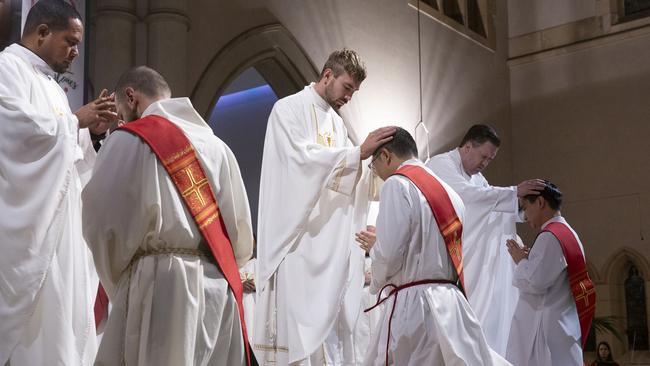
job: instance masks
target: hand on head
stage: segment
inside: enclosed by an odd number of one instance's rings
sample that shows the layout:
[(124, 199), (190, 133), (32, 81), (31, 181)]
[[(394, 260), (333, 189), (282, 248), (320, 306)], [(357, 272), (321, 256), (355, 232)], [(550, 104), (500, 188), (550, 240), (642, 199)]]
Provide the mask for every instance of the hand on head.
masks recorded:
[(517, 197), (523, 197), (529, 195), (539, 195), (541, 191), (543, 191), (546, 185), (544, 180), (538, 179), (530, 179), (532, 180), (527, 180), (520, 183), (517, 187)]
[(371, 156), (380, 146), (392, 139), (397, 127), (395, 126), (387, 126), (375, 130), (370, 133), (367, 137), (362, 144), (360, 148), (361, 152), (361, 160), (364, 160)]
[(99, 134), (104, 133), (117, 119), (117, 115), (114, 94), (109, 95), (107, 90), (103, 89), (98, 98), (80, 108), (75, 113), (79, 121), (79, 128), (90, 128), (92, 133)]

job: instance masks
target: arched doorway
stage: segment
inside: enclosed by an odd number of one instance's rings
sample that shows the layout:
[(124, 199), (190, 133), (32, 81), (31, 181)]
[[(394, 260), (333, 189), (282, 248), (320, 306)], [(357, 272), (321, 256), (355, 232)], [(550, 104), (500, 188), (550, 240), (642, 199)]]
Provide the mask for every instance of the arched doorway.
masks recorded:
[(297, 92), (310, 82), (315, 81), (318, 75), (316, 69), (304, 51), (286, 28), (279, 24), (272, 24), (251, 29), (239, 35), (217, 52), (202, 74), (191, 95), (194, 106), (208, 121), (216, 135), (226, 142), (237, 157), (248, 194), (254, 230), (257, 228), (257, 212), (260, 172), (266, 123), (272, 107), (276, 100)]

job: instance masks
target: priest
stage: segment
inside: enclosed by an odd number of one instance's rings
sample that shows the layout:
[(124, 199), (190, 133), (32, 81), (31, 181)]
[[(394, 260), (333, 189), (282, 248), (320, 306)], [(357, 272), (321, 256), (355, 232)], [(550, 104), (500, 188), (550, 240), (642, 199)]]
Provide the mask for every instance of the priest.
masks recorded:
[(318, 82), (306, 86), (302, 91), (277, 101), (268, 120), (262, 164), (258, 221), (257, 295), (254, 346), (258, 361), (261, 365), (324, 364), (323, 343), (336, 324), (347, 334), (338, 334), (338, 339), (351, 337), (360, 307), (364, 254), (354, 243), (354, 234), (365, 227), (370, 188), (368, 171), (363, 172), (361, 163), (381, 144), (389, 140), (394, 128), (386, 127), (373, 131), (359, 147), (352, 146), (343, 122), (337, 111), (351, 100), (366, 76), (366, 69), (357, 53), (348, 49), (332, 52), (323, 68)]
[(92, 177), (83, 192), (84, 235), (92, 251), (99, 276), (113, 305), (95, 365), (244, 365), (248, 363), (242, 296), (243, 289), (238, 270), (251, 256), (253, 245), (249, 205), (238, 165), (232, 152), (212, 131), (186, 98), (170, 98), (171, 92), (165, 79), (153, 69), (142, 66), (127, 71), (119, 80), (116, 89), (117, 110), (126, 123), (109, 136), (99, 153)]
[(102, 134), (116, 118), (114, 102), (104, 91), (98, 99), (82, 107), (74, 113), (70, 109), (66, 95), (56, 81), (57, 75), (65, 73), (78, 55), (77, 47), (83, 40), (84, 29), (79, 13), (67, 2), (60, 0), (41, 0), (32, 7), (27, 16), (21, 41), (8, 47), (0, 53), (0, 236), (3, 245), (0, 260), (0, 365), (91, 365), (94, 360), (97, 346), (93, 308), (98, 282), (92, 259), (82, 236), (81, 205), (81, 191), (89, 177), (96, 155), (92, 146), (89, 129)]
[(466, 294), (484, 330), (489, 344), (496, 351), (504, 357), (512, 317), (517, 299), (517, 289), (511, 285), (514, 266), (503, 244), (508, 239), (516, 238), (516, 222), (520, 221), (518, 207), (518, 198), (528, 194), (534, 194), (543, 187), (543, 183), (536, 179), (524, 181), (517, 186), (504, 187), (492, 186), (481, 173), (497, 155), (501, 141), (495, 130), (488, 125), (478, 124), (472, 126), (466, 133), (458, 147), (448, 152), (434, 156), (426, 165), (439, 177), (456, 191), (463, 201), (467, 210), (463, 250), (466, 281)]
[(512, 283), (519, 289), (519, 296), (511, 328), (507, 349), (507, 359), (515, 365), (526, 366), (560, 365), (573, 366), (583, 366), (583, 355), (582, 348), (586, 341), (595, 311), (596, 296), (594, 286), (587, 272), (583, 246), (577, 234), (561, 215), (562, 193), (553, 183), (546, 181), (545, 186), (539, 195), (528, 195), (521, 199), (523, 209), (527, 220), (532, 227), (540, 232), (529, 251), (512, 240), (507, 241), (507, 248), (516, 266)]

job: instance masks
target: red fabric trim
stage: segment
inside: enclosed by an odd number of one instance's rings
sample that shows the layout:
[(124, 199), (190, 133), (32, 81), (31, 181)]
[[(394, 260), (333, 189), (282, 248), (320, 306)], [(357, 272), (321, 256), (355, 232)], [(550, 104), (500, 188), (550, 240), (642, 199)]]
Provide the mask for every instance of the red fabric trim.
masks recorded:
[(595, 313), (596, 295), (594, 285), (588, 274), (585, 260), (576, 237), (567, 225), (559, 222), (552, 222), (546, 226), (542, 232), (550, 232), (558, 239), (567, 263), (567, 269), (571, 290), (575, 301), (580, 323), (581, 330), (582, 346), (584, 347)]
[[(185, 197), (179, 186), (179, 182), (174, 176), (178, 171), (170, 171), (181, 164), (186, 165), (193, 164), (192, 171), (197, 182), (206, 177), (197, 155), (188, 139), (180, 128), (165, 118), (155, 115), (150, 115), (135, 121), (128, 123), (119, 128), (134, 134), (142, 139), (156, 155), (171, 177), (177, 189), (188, 209), (192, 214), (197, 226), (208, 244), (220, 270), (223, 274), (235, 296), (238, 307), (248, 365), (251, 364), (250, 352), (244, 316), (243, 299), (243, 289), (232, 247), (223, 219), (219, 211), (217, 211), (219, 220), (214, 220), (208, 223), (196, 217), (202, 212), (195, 212), (196, 202), (191, 202), (189, 197)], [(206, 194), (216, 203), (216, 196), (208, 183), (200, 188), (202, 193)]]

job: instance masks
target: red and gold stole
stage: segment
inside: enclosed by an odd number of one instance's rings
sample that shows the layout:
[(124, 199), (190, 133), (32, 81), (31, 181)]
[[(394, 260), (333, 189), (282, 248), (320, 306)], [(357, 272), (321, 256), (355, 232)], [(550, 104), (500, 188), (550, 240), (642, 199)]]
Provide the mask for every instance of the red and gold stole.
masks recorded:
[(130, 132), (141, 138), (151, 149), (165, 168), (208, 245), (219, 267), (235, 296), (238, 307), (248, 364), (250, 365), (250, 357), (247, 333), (244, 318), (243, 300), (243, 288), (230, 240), (214, 194), (203, 168), (192, 145), (181, 129), (171, 122), (160, 116), (150, 115), (135, 121), (126, 124), (119, 129)]
[(397, 170), (394, 174), (404, 176), (413, 182), (426, 198), (446, 245), (447, 251), (458, 276), (461, 290), (464, 292), (464, 280), (462, 250), (462, 224), (445, 189), (436, 178), (427, 172), (424, 168), (414, 165), (405, 165)]
[(554, 222), (547, 225), (542, 232), (549, 232), (555, 236), (559, 242), (566, 260), (570, 286), (575, 302), (579, 318), (581, 331), (582, 345), (584, 347), (594, 317), (595, 311), (596, 295), (593, 283), (590, 278), (587, 271), (586, 263), (576, 237), (566, 224), (558, 222)]

